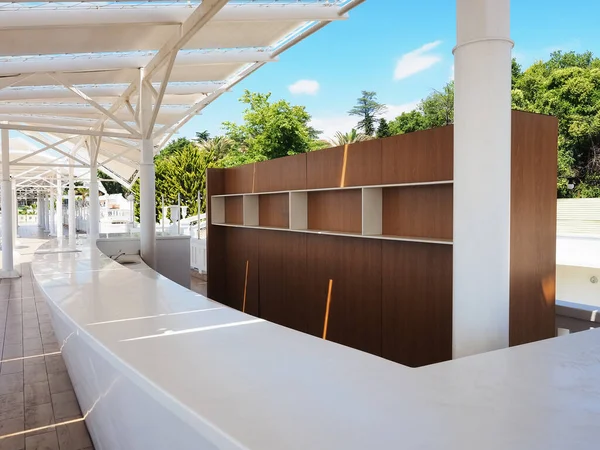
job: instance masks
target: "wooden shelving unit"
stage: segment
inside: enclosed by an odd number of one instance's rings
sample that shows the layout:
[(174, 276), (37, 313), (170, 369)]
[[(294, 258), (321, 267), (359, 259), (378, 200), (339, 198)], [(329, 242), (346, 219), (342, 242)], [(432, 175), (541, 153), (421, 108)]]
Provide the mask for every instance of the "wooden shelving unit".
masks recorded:
[[(452, 245), (451, 232), (452, 217), (447, 215), (449, 198), (451, 214), (452, 181), (425, 182), (367, 186), (281, 191), (260, 193), (212, 195), (212, 225), (269, 230), (287, 231), (314, 234), (435, 244)], [(423, 229), (429, 231), (428, 236), (415, 231)], [(403, 209), (399, 215), (397, 208)]]

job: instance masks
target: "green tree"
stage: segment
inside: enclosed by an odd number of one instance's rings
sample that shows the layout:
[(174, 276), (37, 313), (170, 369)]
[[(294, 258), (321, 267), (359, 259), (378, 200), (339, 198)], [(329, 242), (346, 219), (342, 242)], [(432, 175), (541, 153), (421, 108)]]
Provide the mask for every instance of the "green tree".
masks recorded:
[(392, 135), (403, 134), (425, 129), (428, 127), (424, 114), (417, 110), (403, 113), (399, 116), (389, 123), (389, 128)]
[(317, 133), (309, 124), (311, 117), (303, 106), (295, 106), (284, 100), (272, 102), (270, 98), (271, 94), (252, 93), (246, 90), (239, 101), (247, 105), (243, 115), (244, 123), (240, 125), (228, 121), (223, 124), (225, 134), (234, 144), (238, 152), (237, 156), (244, 156), (244, 160), (258, 160), (262, 158), (269, 159), (306, 152), (310, 150)]
[(210, 139), (210, 135), (208, 131), (206, 130), (203, 131), (194, 133), (196, 134), (196, 138), (194, 140), (196, 143), (201, 144), (209, 140)]
[(423, 115), (425, 119), (425, 123), (427, 128), (442, 126), (452, 124), (454, 120), (454, 81), (451, 81), (444, 86), (441, 91), (433, 90), (433, 92), (420, 102), (418, 109)]
[(361, 118), (356, 127), (358, 130), (362, 130), (366, 135), (371, 136), (375, 133), (375, 124), (381, 114), (386, 110), (386, 106), (378, 102), (376, 93), (372, 91), (362, 91), (362, 95), (357, 100), (357, 104), (347, 113), (351, 115), (356, 116)]
[(381, 118), (379, 122), (379, 124), (376, 135), (377, 138), (383, 138), (388, 137), (392, 135), (389, 124), (388, 123), (385, 118)]
[(124, 197), (128, 195), (129, 191), (122, 185), (118, 181), (112, 180), (110, 176), (98, 169), (97, 174), (98, 179), (103, 180), (110, 180), (112, 181), (101, 181), (104, 187), (109, 195), (116, 194), (122, 194)]
[[(197, 193), (202, 191), (202, 211), (205, 212), (206, 169), (211, 166), (210, 156), (208, 152), (191, 143), (187, 146), (180, 148), (166, 157), (155, 159), (156, 218), (158, 222), (162, 217), (162, 211), (161, 206), (164, 195), (165, 206), (175, 204), (178, 200), (178, 194), (181, 194), (181, 204), (188, 207), (188, 216), (197, 214)], [(131, 188), (135, 198), (135, 215), (139, 218), (140, 185), (138, 179)]]
[(156, 155), (155, 159), (160, 159), (168, 157), (177, 152), (190, 147), (190, 145), (193, 145), (193, 142), (188, 139), (184, 137), (182, 137), (171, 141)]

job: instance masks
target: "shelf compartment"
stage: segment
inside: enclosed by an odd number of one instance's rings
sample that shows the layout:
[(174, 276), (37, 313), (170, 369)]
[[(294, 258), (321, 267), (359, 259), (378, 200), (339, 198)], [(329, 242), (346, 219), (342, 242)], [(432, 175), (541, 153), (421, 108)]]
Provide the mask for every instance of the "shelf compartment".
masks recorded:
[(390, 187), (382, 188), (382, 235), (391, 236), (408, 236), (416, 238), (424, 238), (444, 240), (452, 240), (453, 234), (453, 192), (452, 185), (423, 185), (410, 187)]
[(337, 232), (362, 233), (362, 222), (361, 218), (362, 200), (362, 193), (361, 189), (347, 189), (343, 190), (321, 191), (308, 192), (307, 197), (307, 229)]
[(281, 193), (279, 194), (263, 194), (258, 196), (259, 200), (258, 208), (259, 214), (259, 226), (278, 228), (289, 228), (290, 216), (290, 203), (289, 194), (285, 193)]
[(240, 195), (224, 198), (224, 223), (237, 224), (241, 225), (244, 224), (243, 217), (243, 197)]

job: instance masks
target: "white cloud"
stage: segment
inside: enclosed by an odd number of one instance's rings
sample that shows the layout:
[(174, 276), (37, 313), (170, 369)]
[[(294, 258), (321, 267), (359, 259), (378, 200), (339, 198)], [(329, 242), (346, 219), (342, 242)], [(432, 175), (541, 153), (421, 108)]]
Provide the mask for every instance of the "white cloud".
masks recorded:
[[(354, 116), (339, 114), (333, 114), (331, 115), (315, 116), (311, 121), (310, 125), (314, 128), (322, 132), (321, 139), (330, 140), (335, 136), (335, 133), (339, 131), (343, 133), (349, 132), (352, 128), (356, 128), (359, 118)], [(386, 105), (387, 109), (382, 116), (387, 120), (392, 120), (404, 112), (414, 110), (420, 101), (414, 101), (403, 104), (395, 105)]]
[(288, 87), (289, 91), (293, 94), (298, 95), (304, 94), (309, 95), (316, 95), (320, 87), (319, 83), (315, 80), (299, 80)]
[(454, 81), (454, 76), (455, 68), (454, 64), (453, 64), (450, 69), (450, 78), (449, 76), (450, 81)]
[(439, 40), (424, 45), (419, 48), (405, 54), (398, 60), (394, 73), (394, 80), (398, 81), (404, 79), (429, 68), (442, 60), (440, 55), (429, 53), (434, 49), (440, 45), (443, 42)]

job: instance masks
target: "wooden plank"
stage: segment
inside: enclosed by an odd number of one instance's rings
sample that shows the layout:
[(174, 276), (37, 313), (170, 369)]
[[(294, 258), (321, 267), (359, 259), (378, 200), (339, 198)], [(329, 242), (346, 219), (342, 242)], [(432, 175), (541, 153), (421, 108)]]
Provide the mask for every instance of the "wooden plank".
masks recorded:
[(307, 332), (306, 269), (306, 235), (299, 233), (289, 233), (276, 231), (260, 230), (258, 236), (259, 269), (260, 317), (278, 324), (303, 332)]
[(382, 140), (382, 184), (452, 180), (453, 176), (453, 126), (446, 126), (427, 130), (390, 137)]
[(232, 224), (236, 224), (243, 225), (243, 196), (234, 196), (232, 197), (225, 197), (225, 223)]
[(448, 239), (453, 239), (453, 185), (427, 185), (414, 187), (397, 187), (383, 188), (382, 204), (383, 214), (383, 222), (382, 226), (384, 235), (392, 235), (412, 237), (422, 237)]
[(255, 163), (229, 168), (225, 170), (224, 194), (250, 193), (254, 192), (255, 182)]
[(317, 191), (308, 193), (308, 228), (316, 230), (335, 231), (357, 233), (361, 233), (362, 225), (361, 213), (362, 203), (362, 194), (361, 189), (351, 189), (349, 190)]
[(510, 345), (517, 345), (538, 340), (555, 337), (555, 281), (556, 259), (556, 183), (558, 123), (557, 118), (522, 112), (512, 111), (511, 193), (510, 302)]
[(300, 154), (257, 163), (256, 162), (255, 184), (255, 192), (264, 192), (306, 189), (306, 154)]
[[(246, 313), (259, 316), (258, 285), (258, 275), (259, 271), (258, 260), (258, 249), (257, 242), (259, 230), (240, 228), (222, 227), (226, 229), (225, 245), (222, 250), (225, 256), (225, 273), (226, 279), (224, 304), (239, 310), (243, 310), (244, 296), (244, 290), (246, 298)], [(248, 261), (248, 275), (246, 280), (246, 265)]]
[(367, 141), (354, 143), (349, 145), (347, 150), (345, 172), (342, 178), (344, 179), (344, 187), (382, 184), (382, 139), (375, 139)]
[(413, 367), (449, 360), (452, 356), (452, 246), (387, 241), (382, 243), (382, 324), (382, 357)]
[(344, 155), (344, 146), (311, 152), (306, 154), (306, 175), (307, 179), (306, 188), (310, 189), (329, 188), (342, 187), (342, 179)]
[(226, 279), (225, 268), (225, 254), (223, 250), (226, 242), (226, 228), (213, 225), (212, 214), (212, 195), (218, 195), (223, 193), (224, 189), (224, 185), (225, 169), (208, 169), (206, 177), (207, 195), (207, 291), (208, 297), (216, 301), (221, 302), (225, 301), (226, 297), (225, 290)]
[(308, 332), (316, 336), (322, 336), (329, 281), (332, 280), (332, 294), (328, 324), (327, 339), (345, 345), (377, 355), (381, 353), (381, 241), (375, 240), (317, 235), (307, 235), (307, 260), (306, 305), (308, 313)]
[(259, 225), (261, 226), (281, 228), (289, 228), (289, 204), (290, 202), (288, 193), (282, 193), (278, 194), (264, 194), (259, 196)]

